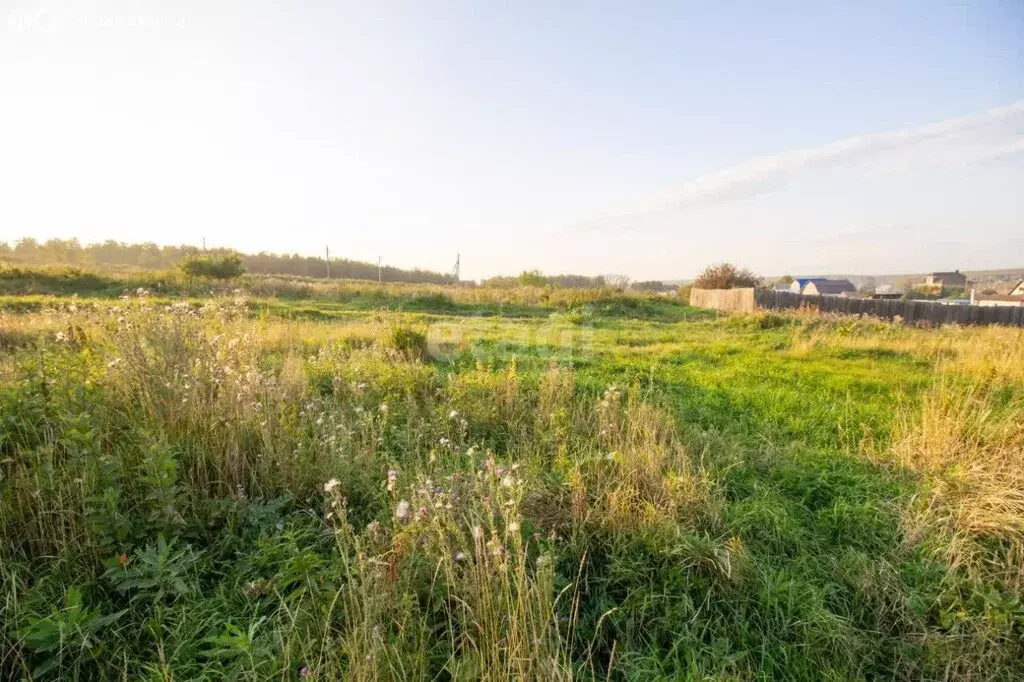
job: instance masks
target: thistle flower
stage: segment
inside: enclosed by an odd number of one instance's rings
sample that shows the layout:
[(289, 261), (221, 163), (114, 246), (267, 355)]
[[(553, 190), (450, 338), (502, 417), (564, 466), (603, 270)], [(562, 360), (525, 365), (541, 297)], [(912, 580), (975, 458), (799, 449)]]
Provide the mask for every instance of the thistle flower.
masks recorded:
[(340, 484), (340, 482), (337, 478), (332, 478), (324, 484), (323, 488), (324, 492), (329, 493), (333, 492)]
[(395, 518), (400, 521), (404, 521), (408, 519), (410, 512), (410, 503), (403, 499), (398, 502), (395, 514)]

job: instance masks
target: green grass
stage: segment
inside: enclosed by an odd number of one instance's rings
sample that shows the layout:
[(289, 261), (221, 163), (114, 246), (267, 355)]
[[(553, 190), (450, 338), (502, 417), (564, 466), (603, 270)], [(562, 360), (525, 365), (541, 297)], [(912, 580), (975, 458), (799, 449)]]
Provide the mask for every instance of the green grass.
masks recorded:
[[(5, 296), (0, 325), (0, 677), (18, 679), (562, 679), (1020, 679), (1024, 674), (1024, 607), (1020, 606), (1022, 516), (1013, 496), (1024, 442), (1019, 330), (911, 330), (884, 323), (774, 314), (720, 319), (656, 297), (602, 295), (575, 301), (564, 292), (547, 301), (526, 293), (450, 293), (393, 288), (376, 293), (360, 288), (320, 298), (201, 299), (167, 310), (176, 300)], [(974, 401), (977, 424), (951, 408)], [(964, 464), (980, 453), (999, 454), (972, 468)], [(923, 457), (938, 447), (948, 463)]]

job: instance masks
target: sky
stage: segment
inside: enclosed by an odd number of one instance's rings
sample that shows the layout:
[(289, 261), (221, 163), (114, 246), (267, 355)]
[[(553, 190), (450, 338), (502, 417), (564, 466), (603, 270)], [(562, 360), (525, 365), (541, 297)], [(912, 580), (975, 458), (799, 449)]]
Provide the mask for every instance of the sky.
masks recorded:
[(201, 244), (241, 249), (333, 255), (448, 271), (460, 253), (464, 279), (538, 269), (549, 273), (624, 274), (638, 280), (691, 278), (707, 263), (729, 260), (764, 274), (885, 273), (1024, 267), (1024, 2), (550, 2), (538, 0), (459, 2), (265, 2), (254, 0), (77, 2), (0, 0), (0, 242), (27, 236)]

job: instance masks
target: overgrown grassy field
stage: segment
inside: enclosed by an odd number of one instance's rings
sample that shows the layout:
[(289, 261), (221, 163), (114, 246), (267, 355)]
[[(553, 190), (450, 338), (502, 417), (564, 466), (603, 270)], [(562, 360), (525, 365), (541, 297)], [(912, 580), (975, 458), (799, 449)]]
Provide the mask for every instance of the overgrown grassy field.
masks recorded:
[(883, 322), (794, 314), (716, 318), (657, 297), (600, 293), (458, 291), (334, 284), (301, 298), (263, 289), (203, 298), (200, 288), (118, 297), (105, 289), (79, 298), (7, 295), (0, 304), (0, 679), (738, 679), (1023, 679), (1024, 666), (1024, 330), (992, 328), (911, 329)]

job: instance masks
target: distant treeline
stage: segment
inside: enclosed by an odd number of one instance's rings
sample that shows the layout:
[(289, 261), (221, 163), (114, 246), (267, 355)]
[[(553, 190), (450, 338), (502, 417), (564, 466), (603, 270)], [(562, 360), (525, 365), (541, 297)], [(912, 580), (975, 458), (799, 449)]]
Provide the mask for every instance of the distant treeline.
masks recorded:
[[(23, 238), (11, 244), (0, 241), (0, 261), (6, 261), (13, 265), (63, 265), (99, 269), (128, 269), (165, 270), (179, 267), (188, 257), (204, 254), (214, 260), (235, 254), (234, 250), (217, 248), (203, 250), (191, 245), (161, 246), (154, 243), (124, 243), (112, 240), (84, 245), (76, 239), (50, 239), (43, 242), (30, 238)], [(328, 278), (335, 279), (378, 280), (377, 264), (332, 257), (329, 266), (324, 258), (298, 255), (261, 252), (254, 254), (239, 254), (245, 272), (261, 275), (278, 275), (311, 278)], [(482, 281), (483, 287), (514, 288), (524, 286), (591, 289), (609, 288), (647, 292), (667, 292), (676, 288), (658, 281), (632, 281), (622, 275), (592, 276), (568, 274), (546, 275), (537, 270), (527, 270), (516, 276), (497, 276)], [(417, 269), (404, 269), (384, 265), (380, 271), (381, 281), (432, 284), (453, 284), (451, 274)], [(460, 282), (473, 287), (474, 282)]]
[[(59, 264), (85, 267), (118, 268), (167, 269), (176, 267), (189, 256), (204, 252), (195, 246), (162, 246), (152, 243), (131, 244), (109, 240), (99, 243), (83, 245), (76, 239), (52, 239), (42, 242), (28, 237), (11, 244), (0, 242), (0, 260), (6, 260), (14, 264), (39, 265)], [(284, 275), (317, 278), (326, 278), (328, 274), (327, 259), (293, 254), (278, 254), (261, 252), (254, 254), (240, 254), (245, 270), (250, 273)], [(340, 258), (331, 258), (328, 272), (332, 279), (378, 280), (378, 268), (376, 264)], [(389, 282), (425, 283), (442, 284), (451, 282), (451, 275), (418, 269), (407, 270), (384, 265), (380, 271), (380, 279)], [(224, 256), (235, 252), (227, 249), (209, 249), (205, 253), (214, 256)]]
[(497, 288), (512, 288), (520, 286), (532, 286), (562, 288), (603, 288), (607, 287), (624, 290), (629, 289), (636, 291), (653, 292), (664, 292), (676, 289), (659, 281), (645, 281), (631, 282), (627, 277), (619, 275), (603, 276), (605, 275), (589, 276), (569, 274), (547, 275), (538, 270), (527, 270), (516, 276), (496, 276), (482, 281), (482, 286)]
[(611, 285), (604, 276), (598, 276), (592, 277), (581, 275), (564, 274), (558, 275), (545, 275), (537, 270), (523, 271), (519, 276), (495, 276), (482, 281), (482, 286), (496, 288), (513, 288), (521, 286), (549, 286), (561, 288), (600, 288)]

